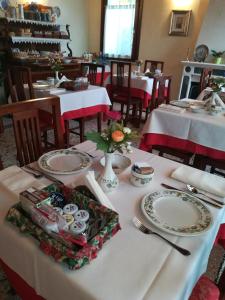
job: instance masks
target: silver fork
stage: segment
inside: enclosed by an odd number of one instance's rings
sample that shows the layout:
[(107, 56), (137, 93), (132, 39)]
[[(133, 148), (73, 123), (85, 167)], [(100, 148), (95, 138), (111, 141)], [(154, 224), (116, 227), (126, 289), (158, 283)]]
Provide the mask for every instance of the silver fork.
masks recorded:
[(145, 234), (153, 234), (161, 238), (165, 241), (182, 254), (186, 256), (188, 256), (192, 253), (190, 251), (179, 246), (173, 243), (161, 235), (156, 232), (155, 232), (148, 228), (144, 225), (143, 225), (139, 219), (135, 216), (133, 219), (133, 222), (136, 227), (142, 232)]

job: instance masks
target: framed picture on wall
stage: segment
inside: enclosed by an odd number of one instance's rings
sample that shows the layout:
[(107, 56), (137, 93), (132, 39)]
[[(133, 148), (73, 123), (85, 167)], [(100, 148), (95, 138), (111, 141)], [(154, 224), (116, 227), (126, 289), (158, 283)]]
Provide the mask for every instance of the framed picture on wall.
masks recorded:
[(191, 10), (173, 10), (171, 14), (171, 18), (170, 25), (169, 35), (178, 36), (187, 36), (188, 34), (190, 20), (191, 14)]

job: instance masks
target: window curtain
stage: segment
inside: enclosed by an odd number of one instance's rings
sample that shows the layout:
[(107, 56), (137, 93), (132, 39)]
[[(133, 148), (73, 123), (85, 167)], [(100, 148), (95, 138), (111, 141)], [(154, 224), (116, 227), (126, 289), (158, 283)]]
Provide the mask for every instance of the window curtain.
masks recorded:
[(131, 57), (133, 39), (133, 35), (135, 14), (135, 7), (136, 1), (134, 0), (127, 1), (121, 0), (109, 0), (106, 9), (105, 20), (104, 43), (104, 53), (110, 56), (114, 56)]

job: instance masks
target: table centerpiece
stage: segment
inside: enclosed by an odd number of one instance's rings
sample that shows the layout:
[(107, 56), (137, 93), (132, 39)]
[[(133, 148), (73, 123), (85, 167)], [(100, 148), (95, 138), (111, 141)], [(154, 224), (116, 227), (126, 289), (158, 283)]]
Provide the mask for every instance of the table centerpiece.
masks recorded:
[(54, 83), (58, 83), (60, 79), (59, 78), (59, 72), (63, 70), (62, 61), (62, 55), (59, 53), (55, 53), (49, 56), (49, 60), (51, 67), (51, 68), (55, 73), (55, 80), (56, 82)]
[(138, 137), (137, 133), (133, 131), (133, 133), (130, 128), (122, 126), (124, 124), (114, 122), (106, 129), (101, 133), (95, 132), (93, 131), (86, 134), (87, 139), (93, 141), (96, 145), (96, 149), (101, 150), (105, 153), (105, 168), (98, 181), (103, 191), (107, 193), (113, 191), (118, 187), (119, 183), (119, 179), (114, 172), (112, 166), (113, 156), (116, 151), (121, 153), (126, 152), (132, 152), (131, 143), (132, 140)]

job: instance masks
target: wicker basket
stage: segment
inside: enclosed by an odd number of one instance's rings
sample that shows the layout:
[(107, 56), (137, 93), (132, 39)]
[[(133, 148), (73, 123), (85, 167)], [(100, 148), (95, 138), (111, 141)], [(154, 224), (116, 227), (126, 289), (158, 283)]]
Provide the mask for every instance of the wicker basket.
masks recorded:
[(88, 82), (78, 81), (69, 81), (61, 83), (60, 87), (67, 89), (65, 90), (70, 90), (75, 91), (84, 90), (88, 89), (89, 84)]

